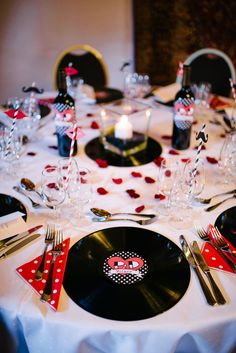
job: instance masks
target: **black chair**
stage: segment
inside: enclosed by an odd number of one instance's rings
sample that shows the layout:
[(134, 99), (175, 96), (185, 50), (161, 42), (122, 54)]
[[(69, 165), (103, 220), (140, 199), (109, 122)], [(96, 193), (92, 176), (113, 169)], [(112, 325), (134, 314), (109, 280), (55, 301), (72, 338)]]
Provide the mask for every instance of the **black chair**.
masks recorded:
[(202, 82), (208, 82), (211, 84), (212, 88), (211, 92), (214, 94), (223, 96), (228, 97), (231, 95), (231, 89), (229, 79), (230, 77), (235, 83), (235, 69), (233, 64), (230, 58), (223, 52), (217, 49), (209, 48), (205, 48), (197, 51), (192, 54), (186, 59), (184, 63), (191, 66), (191, 82), (198, 84)]
[(101, 53), (94, 48), (86, 44), (77, 44), (66, 49), (61, 52), (58, 56), (55, 63), (54, 68), (54, 85), (56, 90), (58, 87), (58, 72), (60, 68), (68, 67), (71, 62), (72, 66), (79, 72), (73, 76), (73, 79), (77, 79), (79, 78), (83, 79), (85, 83), (90, 85), (94, 87), (95, 89), (106, 86), (108, 82), (108, 77), (107, 68), (105, 63), (102, 57)]

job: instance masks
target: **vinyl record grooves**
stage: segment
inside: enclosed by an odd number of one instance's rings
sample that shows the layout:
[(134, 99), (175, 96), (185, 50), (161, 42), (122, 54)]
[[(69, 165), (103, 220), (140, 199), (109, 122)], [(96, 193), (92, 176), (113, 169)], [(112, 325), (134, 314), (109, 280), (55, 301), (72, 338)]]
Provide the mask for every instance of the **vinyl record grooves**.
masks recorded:
[(215, 222), (215, 227), (217, 227), (223, 236), (236, 248), (236, 207), (232, 207), (228, 209), (227, 209), (220, 214), (217, 218)]
[(128, 227), (118, 227), (97, 231), (88, 235), (73, 245), (69, 252), (63, 285), (69, 297), (80, 307), (93, 314), (107, 319), (127, 321), (146, 319), (161, 313), (171, 308), (182, 298), (188, 287), (190, 279), (190, 268), (179, 247), (167, 238), (157, 233), (142, 228)]

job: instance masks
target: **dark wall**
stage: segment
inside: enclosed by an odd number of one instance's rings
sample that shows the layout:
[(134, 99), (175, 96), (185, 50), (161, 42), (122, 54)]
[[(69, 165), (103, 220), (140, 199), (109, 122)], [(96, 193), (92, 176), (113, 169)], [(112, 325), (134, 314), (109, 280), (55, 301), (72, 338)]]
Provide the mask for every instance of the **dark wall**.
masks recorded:
[(152, 84), (162, 85), (174, 82), (179, 60), (184, 61), (192, 52), (205, 47), (215, 48), (224, 51), (231, 59), (236, 68), (236, 0), (198, 0), (194, 1), (182, 0), (133, 0), (134, 31), (135, 45), (135, 68), (137, 72), (150, 74)]

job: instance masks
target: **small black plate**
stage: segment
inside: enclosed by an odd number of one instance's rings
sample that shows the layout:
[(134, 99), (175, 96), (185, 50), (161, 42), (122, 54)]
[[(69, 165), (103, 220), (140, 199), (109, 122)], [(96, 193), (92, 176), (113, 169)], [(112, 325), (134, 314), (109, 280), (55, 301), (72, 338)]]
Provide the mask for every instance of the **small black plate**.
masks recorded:
[(123, 98), (123, 92), (117, 89), (106, 87), (104, 87), (100, 89), (96, 89), (95, 92), (96, 102), (99, 104), (103, 103), (107, 103)]
[(98, 158), (103, 159), (107, 161), (109, 165), (125, 167), (134, 166), (138, 166), (146, 164), (152, 162), (156, 158), (161, 155), (162, 151), (161, 145), (156, 141), (149, 137), (148, 140), (146, 149), (142, 151), (128, 157), (122, 157), (114, 153), (104, 149), (103, 145), (101, 143), (99, 138), (95, 138), (88, 143), (85, 148), (85, 152), (87, 156), (94, 160)]
[(179, 302), (188, 288), (190, 280), (190, 268), (180, 248), (165, 236), (146, 229), (133, 227), (116, 227), (97, 231), (86, 236), (73, 245), (69, 251), (63, 285), (68, 295), (78, 306), (95, 315), (112, 320), (129, 321), (146, 319), (167, 311)]
[(236, 207), (232, 207), (222, 212), (217, 218), (215, 222), (215, 227), (217, 227), (223, 236), (236, 248)]

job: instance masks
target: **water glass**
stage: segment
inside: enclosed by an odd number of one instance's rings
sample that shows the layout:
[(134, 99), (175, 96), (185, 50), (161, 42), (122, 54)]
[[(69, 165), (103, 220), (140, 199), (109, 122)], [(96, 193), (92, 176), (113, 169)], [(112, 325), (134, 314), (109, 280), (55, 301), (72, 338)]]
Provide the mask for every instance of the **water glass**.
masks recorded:
[(132, 99), (137, 98), (143, 98), (150, 90), (149, 76), (146, 74), (142, 75), (137, 73), (130, 73), (125, 76), (125, 80), (124, 93), (125, 98), (130, 98)]
[(220, 152), (220, 156), (218, 162), (219, 169), (221, 173), (221, 182), (227, 184), (234, 181), (235, 180), (236, 172), (236, 132), (234, 132), (227, 135), (223, 144)]

